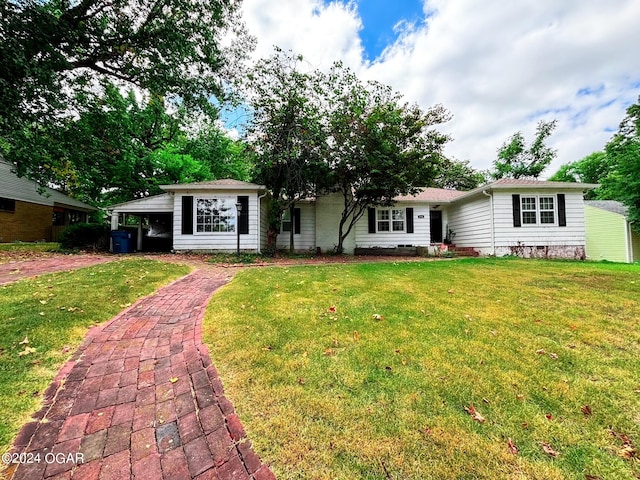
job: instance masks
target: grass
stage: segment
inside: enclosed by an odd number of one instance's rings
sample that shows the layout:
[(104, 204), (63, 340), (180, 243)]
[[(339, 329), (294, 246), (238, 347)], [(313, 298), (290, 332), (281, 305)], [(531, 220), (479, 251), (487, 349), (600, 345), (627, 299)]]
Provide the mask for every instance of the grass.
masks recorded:
[[(640, 477), (640, 463), (632, 455), (640, 443), (640, 266), (540, 261), (472, 259), (441, 262), (370, 264), (277, 268), (243, 271), (211, 301), (205, 320), (204, 335), (229, 397), (235, 405), (257, 451), (280, 479), (423, 479), (632, 479)], [(473, 405), (487, 421), (479, 424), (465, 409)], [(509, 441), (519, 450), (513, 454)]]
[[(160, 286), (189, 272), (186, 266), (146, 260), (122, 260), (69, 272), (41, 275), (37, 279), (20, 281), (0, 287), (0, 452), (7, 451), (20, 428), (41, 405), (41, 395), (61, 367), (80, 344), (89, 327), (106, 321), (141, 297), (152, 293)], [(28, 348), (34, 348), (33, 352), (20, 356)], [(27, 338), (29, 343), (22, 343)]]

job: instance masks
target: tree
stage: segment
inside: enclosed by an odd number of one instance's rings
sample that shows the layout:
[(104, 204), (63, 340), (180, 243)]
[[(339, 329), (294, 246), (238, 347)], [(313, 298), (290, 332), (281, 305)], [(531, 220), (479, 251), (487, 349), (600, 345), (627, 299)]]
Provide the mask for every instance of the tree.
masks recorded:
[[(64, 126), (68, 120), (81, 114), (86, 107), (86, 95), (90, 98), (101, 85), (116, 81), (121, 86), (135, 87), (152, 96), (188, 109), (195, 108), (210, 114), (214, 112), (211, 97), (222, 99), (229, 89), (224, 86), (236, 75), (241, 75), (241, 60), (252, 47), (253, 39), (247, 35), (240, 19), (240, 0), (44, 0), (0, 0), (0, 136), (9, 160), (19, 161), (11, 158), (15, 142), (55, 125)], [(22, 155), (17, 166), (18, 173), (45, 182), (50, 181), (37, 159)]]
[(183, 109), (168, 112), (161, 98), (153, 97), (146, 101), (139, 101), (132, 90), (124, 96), (115, 85), (105, 85), (105, 96), (94, 96), (78, 119), (66, 119), (61, 124), (45, 125), (33, 124), (32, 128), (25, 128), (15, 138), (12, 156), (21, 165), (25, 156), (41, 169), (40, 175), (50, 179), (65, 192), (95, 205), (102, 206), (161, 193), (160, 185), (192, 182), (230, 176), (244, 168), (245, 176), (250, 167), (241, 160), (241, 148), (212, 125), (204, 127), (195, 138), (187, 138), (184, 128), (187, 119)]
[[(604, 151), (599, 151), (591, 154), (580, 160), (562, 165), (556, 173), (549, 178), (550, 181), (577, 182), (594, 184), (603, 182), (610, 174), (614, 169), (615, 165)], [(584, 197), (588, 199), (611, 199), (611, 192), (602, 186), (590, 191)]]
[(558, 121), (554, 120), (549, 122), (541, 121), (537, 125), (535, 138), (531, 145), (527, 148), (525, 140), (521, 132), (517, 132), (508, 139), (498, 150), (498, 158), (493, 162), (494, 170), (489, 174), (493, 179), (510, 178), (538, 178), (544, 170), (553, 160), (557, 156), (557, 151), (546, 146), (545, 142), (556, 127)]
[(605, 147), (606, 154), (615, 166), (613, 170), (604, 180), (604, 185), (612, 194), (614, 198), (624, 203), (628, 208), (628, 215), (634, 229), (640, 233), (640, 96), (638, 102), (628, 107), (626, 116), (621, 123), (618, 131)]
[(468, 161), (460, 161), (455, 159), (451, 159), (443, 157), (437, 169), (437, 174), (433, 182), (433, 186), (439, 188), (465, 191), (471, 190), (486, 182), (483, 174), (472, 167)]
[(348, 69), (337, 63), (326, 78), (326, 90), (329, 96), (327, 103), (330, 107), (329, 120), (329, 133), (326, 156), (331, 174), (331, 190), (341, 192), (344, 206), (339, 223), (336, 251), (342, 254), (344, 241), (369, 206), (391, 206), (398, 195), (417, 193), (420, 188), (430, 184), (436, 175), (438, 165), (442, 157), (442, 149), (449, 137), (440, 133), (432, 127), (449, 119), (449, 114), (442, 106), (436, 106), (424, 112), (416, 105), (401, 103), (401, 96), (386, 86), (373, 82), (365, 85)]
[[(277, 49), (275, 55), (259, 62), (248, 77), (249, 93), (248, 101), (253, 113), (248, 132), (248, 139), (255, 156), (255, 180), (266, 185), (271, 192), (268, 243), (270, 249), (274, 250), (283, 212), (289, 208), (292, 217), (296, 202), (317, 195), (319, 186), (327, 177), (322, 148), (325, 138), (322, 126), (323, 114), (318, 72), (303, 72), (301, 66), (304, 57)], [(294, 228), (290, 233), (290, 251), (294, 250)]]

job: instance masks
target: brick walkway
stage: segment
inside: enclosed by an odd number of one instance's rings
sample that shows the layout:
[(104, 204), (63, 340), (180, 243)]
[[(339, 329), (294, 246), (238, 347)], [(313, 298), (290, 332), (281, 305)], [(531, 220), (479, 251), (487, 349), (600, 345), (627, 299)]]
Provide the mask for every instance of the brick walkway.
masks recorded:
[(19, 280), (23, 278), (36, 276), (48, 273), (72, 270), (112, 261), (119, 259), (115, 256), (81, 254), (79, 255), (57, 255), (53, 257), (35, 260), (31, 260), (5, 263), (0, 265), (0, 285)]
[(83, 480), (172, 479), (266, 480), (275, 478), (270, 470), (255, 454), (231, 403), (225, 397), (220, 379), (201, 340), (201, 321), (210, 296), (227, 280), (203, 268), (143, 299), (104, 325), (91, 330), (81, 348), (60, 372), (45, 394), (45, 406), (20, 432), (14, 444), (14, 452), (39, 454), (39, 462), (19, 465), (8, 473), (15, 479), (79, 479)]

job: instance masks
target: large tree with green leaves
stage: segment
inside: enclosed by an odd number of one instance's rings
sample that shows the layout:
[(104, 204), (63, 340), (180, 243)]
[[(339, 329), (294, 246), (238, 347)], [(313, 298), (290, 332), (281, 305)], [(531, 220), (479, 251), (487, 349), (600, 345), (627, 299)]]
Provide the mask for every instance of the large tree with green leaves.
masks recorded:
[(522, 132), (517, 132), (508, 139), (498, 150), (498, 155), (493, 165), (493, 171), (488, 173), (494, 180), (505, 178), (538, 178), (549, 164), (553, 161), (557, 154), (556, 150), (549, 147), (545, 143), (557, 125), (557, 120), (551, 121), (540, 121), (537, 126), (535, 137), (531, 145), (527, 146)]
[(8, 159), (17, 163), (17, 172), (45, 181), (52, 180), (45, 174), (52, 173), (25, 155), (18, 159), (13, 156), (16, 137), (23, 139), (37, 133), (39, 127), (62, 123), (67, 118), (79, 115), (87, 106), (87, 96), (91, 97), (106, 81), (138, 89), (166, 102), (172, 101), (184, 108), (195, 108), (210, 114), (214, 112), (211, 98), (222, 99), (228, 90), (224, 86), (241, 70), (240, 61), (252, 47), (253, 39), (247, 35), (239, 16), (241, 0), (0, 0), (0, 137)]
[(431, 185), (438, 172), (438, 166), (442, 159), (442, 148), (449, 138), (432, 127), (449, 120), (449, 113), (441, 106), (436, 106), (424, 112), (417, 106), (402, 102), (402, 96), (387, 86), (374, 82), (362, 83), (354, 73), (340, 64), (336, 64), (326, 78), (329, 110), (329, 131), (326, 154), (331, 174), (331, 190), (340, 192), (344, 201), (338, 228), (336, 251), (342, 254), (344, 241), (369, 206), (391, 206), (396, 196), (417, 193), (423, 186)]
[(468, 160), (462, 161), (443, 157), (437, 168), (437, 174), (433, 181), (433, 186), (439, 188), (466, 191), (476, 188), (485, 182), (485, 177), (483, 173), (473, 168)]
[[(562, 165), (556, 173), (549, 178), (550, 181), (575, 182), (598, 184), (603, 182), (615, 168), (615, 165), (610, 157), (603, 151), (598, 151), (591, 154), (580, 160)], [(589, 191), (584, 198), (593, 199), (610, 199), (612, 195), (604, 185)]]
[(611, 193), (613, 198), (622, 202), (628, 207), (629, 211), (628, 215), (634, 229), (640, 233), (640, 96), (638, 102), (628, 107), (626, 116), (621, 123), (618, 131), (607, 144), (605, 150), (607, 156), (614, 166), (613, 170), (604, 180), (604, 185)]
[[(267, 186), (271, 193), (268, 239), (269, 248), (274, 250), (283, 212), (288, 209), (292, 219), (295, 204), (304, 199), (315, 196), (327, 177), (327, 165), (323, 156), (326, 133), (323, 128), (324, 109), (319, 73), (306, 68), (303, 57), (277, 49), (273, 56), (259, 61), (248, 77), (248, 103), (252, 111), (252, 116), (248, 130), (248, 139), (255, 157), (255, 180)], [(290, 233), (290, 249), (294, 251), (293, 228)]]
[(123, 94), (115, 85), (105, 85), (104, 95), (96, 96), (89, 100), (78, 118), (67, 118), (51, 125), (33, 124), (31, 128), (22, 129), (14, 138), (12, 157), (21, 164), (23, 159), (34, 164), (63, 191), (95, 205), (106, 205), (161, 193), (159, 186), (163, 184), (184, 183), (227, 177), (246, 179), (250, 167), (244, 158), (241, 145), (227, 137), (211, 124), (205, 126), (193, 137), (188, 137), (184, 130), (186, 120), (184, 109), (167, 111), (161, 97), (153, 97), (148, 100), (138, 100), (133, 90)]

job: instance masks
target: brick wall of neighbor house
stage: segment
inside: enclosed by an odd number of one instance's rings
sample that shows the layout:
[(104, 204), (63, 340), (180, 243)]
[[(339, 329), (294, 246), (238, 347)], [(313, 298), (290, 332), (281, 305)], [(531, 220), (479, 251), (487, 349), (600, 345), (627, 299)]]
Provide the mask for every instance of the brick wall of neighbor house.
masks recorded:
[(52, 225), (53, 211), (53, 207), (49, 206), (15, 200), (15, 212), (10, 212), (0, 211), (0, 242), (27, 241), (34, 241), (49, 240), (48, 236)]

